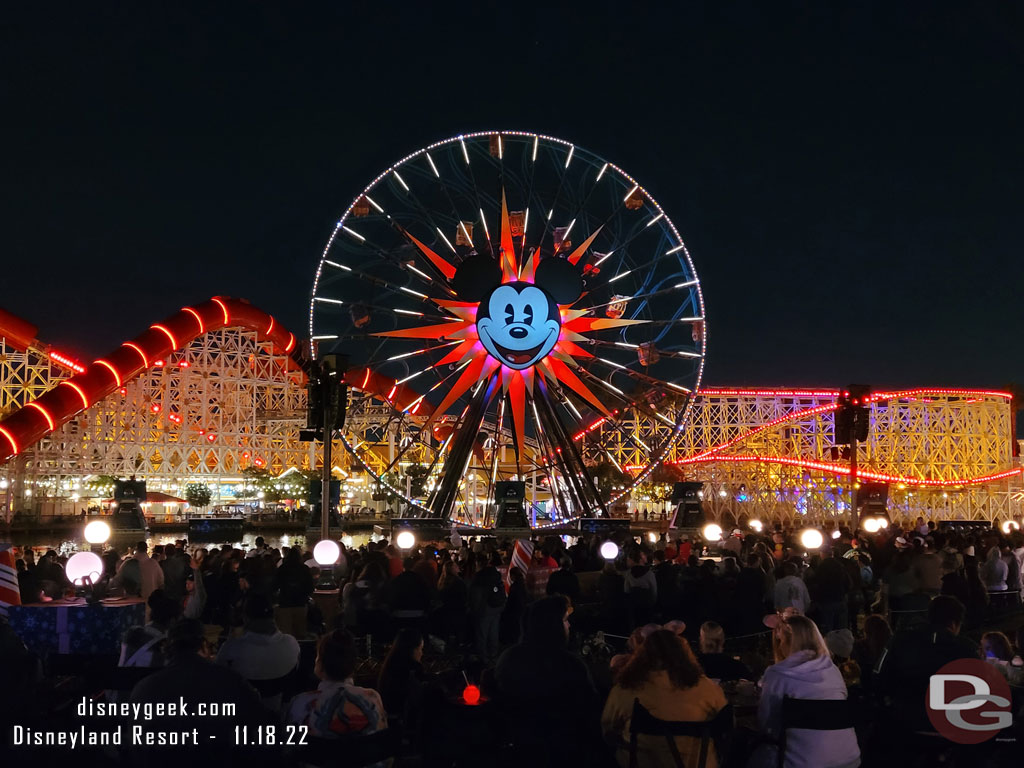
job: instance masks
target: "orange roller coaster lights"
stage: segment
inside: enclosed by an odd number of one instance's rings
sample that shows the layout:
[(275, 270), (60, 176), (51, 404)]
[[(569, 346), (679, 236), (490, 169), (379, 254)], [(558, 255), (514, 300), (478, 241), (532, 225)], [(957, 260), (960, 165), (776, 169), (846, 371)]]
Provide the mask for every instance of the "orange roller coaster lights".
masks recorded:
[(2, 426), (0, 426), (0, 432), (9, 442), (12, 448), (12, 453), (16, 454), (20, 452), (20, 450), (17, 442), (11, 433), (6, 429)]
[(88, 409), (90, 404), (85, 393), (79, 385), (69, 380), (65, 380), (59, 383), (70, 387), (79, 395), (82, 401), (84, 409)]
[(125, 342), (122, 346), (128, 347), (136, 351), (141, 357), (146, 368), (150, 367), (149, 366), (149, 361), (147, 356), (145, 352), (136, 344), (132, 342)]
[(122, 383), (121, 377), (119, 373), (113, 365), (107, 361), (102, 359), (98, 359), (94, 363), (106, 367), (114, 376), (117, 386), (120, 387)]
[(224, 323), (226, 327), (230, 322), (230, 317), (228, 309), (225, 303), (220, 299), (215, 297), (211, 300), (220, 306), (223, 313)]
[(196, 310), (190, 307), (183, 307), (182, 310), (191, 314), (196, 320), (198, 324), (200, 333), (205, 333), (205, 327), (203, 321), (201, 317)]
[(29, 402), (27, 405), (42, 413), (51, 431), (55, 429), (55, 422), (48, 410), (44, 407), (36, 402)]
[(169, 329), (164, 326), (160, 324), (154, 324), (150, 326), (152, 330), (153, 329), (158, 330), (162, 332), (167, 336), (171, 343), (172, 347), (172, 351), (177, 349), (178, 345), (177, 341), (174, 336)]

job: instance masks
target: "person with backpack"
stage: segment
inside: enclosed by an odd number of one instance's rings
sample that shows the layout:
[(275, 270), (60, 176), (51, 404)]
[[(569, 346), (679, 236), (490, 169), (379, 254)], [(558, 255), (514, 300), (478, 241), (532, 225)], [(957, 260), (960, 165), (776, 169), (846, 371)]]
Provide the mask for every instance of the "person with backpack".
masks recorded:
[(480, 569), (474, 576), (469, 588), (470, 606), (475, 634), (475, 642), (477, 653), (487, 661), (492, 661), (498, 656), (500, 620), (506, 601), (506, 593), (504, 584), (498, 568), (501, 564), (501, 558), (498, 553), (494, 553), (487, 565)]

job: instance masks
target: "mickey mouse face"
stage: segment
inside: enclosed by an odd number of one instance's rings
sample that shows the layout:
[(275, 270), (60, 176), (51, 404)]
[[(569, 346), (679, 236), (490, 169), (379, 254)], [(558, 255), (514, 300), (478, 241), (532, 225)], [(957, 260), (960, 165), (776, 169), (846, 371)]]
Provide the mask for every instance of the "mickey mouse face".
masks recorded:
[(459, 298), (468, 301), (479, 301), (476, 325), (478, 336), (488, 353), (508, 367), (517, 370), (527, 369), (546, 356), (557, 343), (561, 327), (559, 305), (573, 303), (581, 296), (582, 280), (577, 267), (558, 257), (549, 257), (540, 260), (535, 272), (533, 284), (522, 281), (513, 281), (502, 284), (502, 272), (495, 259), (475, 253), (460, 264), (452, 280), (452, 286)]
[(546, 292), (537, 286), (521, 282), (513, 282), (498, 286), (480, 303), (476, 324), (479, 338), (489, 353), (510, 368), (518, 370), (529, 368), (549, 353), (558, 339), (561, 326), (558, 305)]

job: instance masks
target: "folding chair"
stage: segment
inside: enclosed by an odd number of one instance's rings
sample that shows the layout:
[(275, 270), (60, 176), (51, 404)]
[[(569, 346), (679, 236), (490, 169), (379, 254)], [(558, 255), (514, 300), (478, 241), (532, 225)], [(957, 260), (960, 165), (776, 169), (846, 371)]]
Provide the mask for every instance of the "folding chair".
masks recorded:
[[(728, 704), (709, 721), (666, 721), (655, 718), (640, 702), (638, 698), (634, 700), (634, 706), (630, 724), (629, 755), (630, 768), (639, 768), (638, 740), (640, 735), (663, 736), (666, 742), (677, 768), (706, 768), (712, 742), (718, 747), (724, 741), (722, 737), (733, 728), (733, 715), (732, 706)], [(687, 767), (675, 741), (677, 736), (685, 736), (701, 739), (698, 763), (694, 766)]]

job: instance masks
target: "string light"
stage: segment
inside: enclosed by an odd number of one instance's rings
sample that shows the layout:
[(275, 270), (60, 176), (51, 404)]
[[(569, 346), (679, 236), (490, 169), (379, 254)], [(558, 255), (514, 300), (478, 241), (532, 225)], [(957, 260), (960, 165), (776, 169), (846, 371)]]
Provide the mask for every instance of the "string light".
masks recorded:
[(87, 370), (83, 365), (60, 353), (52, 351), (47, 354), (49, 358), (60, 365), (77, 373), (83, 373)]

